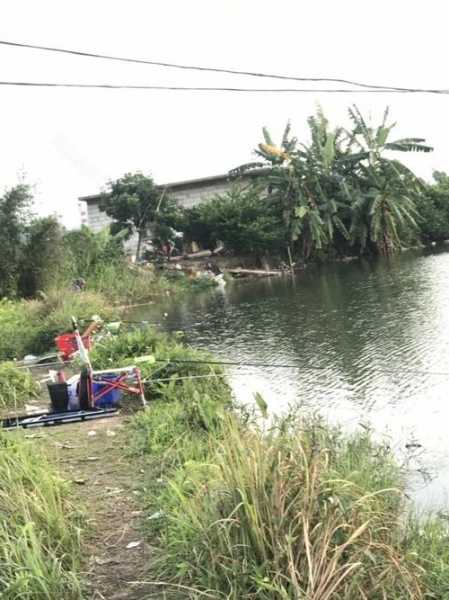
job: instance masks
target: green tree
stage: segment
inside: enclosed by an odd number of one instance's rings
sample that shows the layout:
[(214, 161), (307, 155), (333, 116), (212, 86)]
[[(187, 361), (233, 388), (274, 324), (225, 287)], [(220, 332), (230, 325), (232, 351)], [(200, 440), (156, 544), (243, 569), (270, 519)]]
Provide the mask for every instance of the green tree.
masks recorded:
[(388, 151), (412, 152), (429, 152), (433, 149), (425, 144), (423, 138), (406, 138), (390, 141), (390, 135), (395, 124), (388, 124), (388, 109), (380, 126), (371, 128), (356, 106), (348, 109), (353, 125), (351, 129), (337, 128), (332, 130), (321, 109), (309, 119), (310, 143), (300, 143), (290, 136), (290, 124), (286, 128), (279, 147), (275, 146), (268, 131), (264, 128), (264, 143), (258, 145), (255, 153), (262, 160), (244, 165), (230, 173), (238, 175), (250, 169), (260, 169), (261, 176), (265, 178), (270, 194), (266, 201), (275, 203), (286, 225), (286, 243), (289, 254), (299, 252), (305, 260), (320, 251), (335, 249), (336, 244), (352, 242), (363, 252), (368, 245), (380, 253), (389, 253), (397, 247), (404, 236), (410, 238), (410, 231), (417, 228), (417, 213), (415, 204), (424, 187), (416, 176), (399, 161), (385, 156)]
[(417, 221), (419, 217), (415, 203), (424, 189), (419, 179), (404, 165), (399, 161), (385, 157), (386, 151), (413, 152), (429, 152), (433, 149), (425, 143), (424, 138), (404, 138), (389, 142), (390, 134), (396, 123), (388, 124), (388, 107), (385, 111), (381, 125), (375, 128), (368, 124), (356, 106), (349, 109), (349, 115), (353, 122), (353, 129), (348, 133), (350, 149), (355, 149), (348, 159), (354, 164), (355, 177), (351, 180), (353, 194), (351, 232), (353, 242), (358, 243), (363, 251), (369, 241), (380, 254), (388, 254), (398, 247), (405, 232), (418, 229)]
[(156, 186), (152, 178), (139, 172), (133, 174), (129, 173), (114, 181), (108, 181), (108, 191), (101, 197), (100, 208), (113, 219), (111, 230), (114, 234), (121, 230), (126, 230), (129, 236), (136, 232), (138, 237), (136, 257), (140, 258), (143, 239), (148, 235), (150, 226), (162, 220), (164, 214), (173, 204), (167, 195)]
[(446, 173), (438, 171), (434, 171), (433, 176), (433, 182), (425, 186), (425, 193), (419, 197), (417, 206), (420, 216), (419, 223), (423, 240), (427, 242), (434, 241), (440, 241), (449, 239), (449, 177)]
[(286, 237), (284, 241), (290, 257), (298, 246), (304, 259), (308, 259), (314, 251), (327, 248), (332, 241), (337, 229), (343, 237), (348, 238), (347, 229), (339, 213), (347, 189), (340, 184), (346, 168), (341, 159), (346, 154), (342, 148), (342, 139), (344, 132), (341, 128), (331, 131), (327, 120), (320, 109), (316, 116), (309, 118), (308, 122), (312, 141), (308, 144), (298, 144), (297, 139), (290, 136), (290, 124), (285, 128), (280, 147), (275, 147), (266, 128), (263, 129), (265, 143), (259, 145), (255, 153), (265, 161), (241, 166), (238, 173), (256, 167), (265, 169), (269, 195), (267, 200), (276, 206), (286, 225)]
[(264, 201), (262, 190), (252, 185), (245, 189), (235, 186), (225, 193), (214, 197), (190, 209), (186, 209), (179, 212), (180, 218), (172, 225), (184, 232), (185, 240), (198, 242), (205, 248), (214, 249), (218, 242), (223, 242), (227, 249), (246, 254), (251, 254), (262, 257), (268, 254), (280, 256), (285, 248), (285, 225), (275, 205)]
[(63, 245), (63, 228), (55, 217), (34, 218), (26, 228), (19, 266), (19, 273), (18, 286), (20, 295), (27, 297), (34, 296), (38, 290), (45, 289), (57, 281), (65, 265), (65, 249)]
[(32, 193), (29, 185), (21, 183), (6, 191), (0, 199), (0, 296), (11, 296), (16, 295), (19, 276), (19, 267), (24, 246), (26, 229), (31, 216)]

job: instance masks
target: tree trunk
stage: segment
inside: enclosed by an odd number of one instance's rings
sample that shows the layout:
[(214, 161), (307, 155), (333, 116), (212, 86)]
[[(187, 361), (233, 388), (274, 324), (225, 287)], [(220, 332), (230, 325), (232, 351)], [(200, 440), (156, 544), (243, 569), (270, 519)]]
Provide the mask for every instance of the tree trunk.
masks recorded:
[(143, 238), (144, 231), (140, 230), (138, 232), (138, 238), (136, 252), (136, 261), (137, 263), (140, 259), (141, 250)]

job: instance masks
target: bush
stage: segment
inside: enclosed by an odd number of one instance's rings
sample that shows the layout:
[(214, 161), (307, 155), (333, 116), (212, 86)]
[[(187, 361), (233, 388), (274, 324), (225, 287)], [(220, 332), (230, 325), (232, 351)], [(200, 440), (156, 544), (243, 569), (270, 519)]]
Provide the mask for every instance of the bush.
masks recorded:
[(433, 172), (434, 183), (426, 186), (426, 193), (420, 197), (419, 202), (417, 207), (420, 214), (420, 223), (421, 237), (425, 242), (449, 239), (449, 178), (445, 173), (437, 172)]
[(39, 335), (40, 323), (34, 320), (29, 318), (28, 308), (29, 304), (24, 301), (16, 301), (0, 300), (0, 360), (9, 360), (22, 357), (31, 351), (36, 336)]
[(0, 408), (22, 407), (30, 398), (38, 396), (40, 390), (39, 386), (32, 376), (29, 371), (18, 367), (10, 362), (4, 362), (0, 364)]
[(57, 477), (48, 463), (27, 443), (8, 434), (0, 434), (0, 544), (1, 550), (0, 595), (3, 600), (53, 600), (60, 598), (66, 600), (81, 600), (82, 592), (78, 578), (80, 566), (80, 516), (68, 499), (69, 488), (65, 482)]
[(183, 231), (187, 241), (198, 241), (203, 247), (213, 249), (219, 241), (223, 242), (228, 249), (243, 254), (252, 254), (260, 256), (267, 254), (276, 255), (285, 254), (286, 234), (280, 211), (264, 196), (259, 188), (253, 186), (243, 190), (236, 188), (222, 195), (216, 197), (195, 207), (181, 211), (179, 219), (174, 225)]
[(2, 333), (0, 340), (0, 361), (21, 358), (27, 354), (39, 354), (47, 352), (54, 348), (54, 338), (60, 334), (71, 330), (71, 316), (81, 319), (88, 319), (96, 313), (106, 319), (111, 318), (116, 314), (114, 310), (101, 295), (90, 292), (81, 293), (66, 291), (62, 294), (60, 290), (53, 290), (44, 296), (44, 300), (20, 301), (0, 301), (0, 329)]
[(401, 475), (388, 450), (372, 444), (367, 433), (347, 439), (321, 423), (311, 422), (282, 423), (265, 432), (257, 427), (245, 428), (232, 415), (222, 417), (220, 437), (214, 431), (202, 446), (202, 454), (197, 451), (198, 441), (194, 440), (194, 452), (189, 456), (189, 434), (183, 437), (182, 459), (169, 475), (151, 508), (164, 511), (165, 518), (159, 529), (161, 554), (155, 565), (159, 579), (175, 585), (187, 586), (200, 593), (215, 591), (233, 599), (336, 598), (422, 598), (420, 571), (401, 546)]
[(65, 273), (66, 262), (65, 257), (65, 248), (63, 244), (63, 228), (54, 217), (34, 218), (27, 228), (21, 259), (19, 265), (18, 291), (21, 297), (34, 297), (39, 290), (47, 289), (68, 277)]
[(447, 566), (447, 529), (438, 518), (420, 519), (405, 516), (404, 477), (389, 448), (373, 442), (368, 431), (347, 437), (317, 418), (301, 418), (295, 414), (266, 423), (259, 419), (247, 421), (240, 415), (225, 409), (231, 400), (226, 385), (215, 379), (203, 381), (192, 379), (177, 388), (166, 389), (150, 408), (134, 417), (131, 425), (133, 450), (148, 456), (145, 504), (151, 516), (145, 523), (151, 539), (158, 541), (152, 576), (165, 586), (167, 597), (177, 597), (177, 589), (189, 590), (190, 598), (209, 594), (236, 600), (304, 598), (321, 599), (444, 598), (449, 591), (449, 570)]
[[(181, 383), (180, 377), (198, 376), (206, 380), (211, 375), (221, 376), (222, 370), (219, 366), (206, 364), (212, 359), (208, 353), (193, 349), (182, 343), (180, 337), (172, 336), (156, 331), (150, 327), (145, 327), (109, 337), (97, 342), (90, 355), (91, 362), (95, 369), (101, 369), (131, 365), (137, 357), (148, 356), (149, 360), (139, 363), (146, 389), (151, 396), (167, 395), (165, 391)], [(156, 380), (165, 380), (152, 382), (151, 379)]]

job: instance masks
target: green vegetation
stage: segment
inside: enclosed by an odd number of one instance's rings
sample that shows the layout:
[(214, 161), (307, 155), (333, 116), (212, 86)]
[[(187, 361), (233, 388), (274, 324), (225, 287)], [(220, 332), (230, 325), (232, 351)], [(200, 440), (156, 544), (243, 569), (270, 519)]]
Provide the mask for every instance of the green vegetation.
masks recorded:
[[(207, 418), (191, 419), (189, 404), (176, 401), (174, 405), (158, 401), (153, 408), (135, 418), (133, 431), (137, 436), (137, 449), (149, 454), (145, 502), (150, 514), (149, 534), (159, 540), (153, 576), (166, 584), (166, 590), (191, 590), (191, 598), (211, 592), (212, 597), (240, 599), (327, 598), (443, 598), (449, 587), (449, 570), (446, 563), (448, 535), (438, 519), (425, 523), (404, 523), (403, 477), (389, 450), (373, 443), (366, 432), (349, 438), (318, 421), (302, 421), (290, 418), (264, 430), (253, 423), (248, 427), (231, 415), (220, 411), (218, 402)], [(194, 402), (202, 407), (197, 413), (203, 415), (211, 400), (198, 393)]]
[(70, 502), (68, 485), (56, 475), (53, 469), (34, 449), (30, 444), (10, 434), (1, 434), (0, 439), (0, 547), (0, 597), (5, 600), (53, 600), (60, 598), (66, 600), (81, 600), (82, 592), (78, 577), (80, 566), (80, 516)]
[(440, 241), (449, 239), (449, 176), (441, 172), (436, 171), (433, 173), (434, 183), (426, 186), (426, 191), (425, 195), (420, 197), (417, 204), (417, 209), (420, 216), (420, 222), (421, 237), (425, 242), (434, 241)]
[(227, 248), (246, 255), (262, 256), (268, 253), (275, 256), (282, 255), (285, 251), (285, 227), (280, 214), (275, 205), (271, 203), (266, 203), (261, 199), (263, 187), (260, 183), (243, 189), (237, 186), (220, 196), (189, 209), (179, 211), (174, 226), (184, 232), (185, 241), (190, 242), (194, 241), (200, 243), (202, 247), (213, 249), (222, 241)]
[[(267, 129), (263, 130), (264, 140), (255, 151), (260, 160), (237, 168), (231, 174), (237, 178), (235, 190), (212, 199), (200, 206), (179, 211), (172, 225), (184, 231), (188, 240), (196, 240), (206, 248), (213, 248), (219, 239), (227, 248), (237, 253), (247, 253), (297, 261), (355, 254), (389, 254), (403, 246), (449, 236), (449, 188), (440, 174), (436, 186), (427, 185), (400, 161), (391, 157), (393, 152), (431, 152), (431, 148), (421, 138), (407, 138), (390, 141), (394, 124), (389, 123), (387, 110), (380, 125), (375, 127), (368, 123), (355, 106), (348, 111), (353, 127), (332, 129), (321, 110), (308, 120), (311, 141), (301, 143), (291, 136), (290, 125), (286, 127), (281, 143), (276, 147)], [(252, 172), (253, 176), (250, 180), (238, 178)]]
[[(157, 542), (152, 578), (160, 583), (168, 596), (194, 598), (209, 594), (214, 598), (244, 599), (329, 598), (380, 598), (443, 598), (449, 588), (448, 535), (441, 519), (418, 520), (409, 515), (404, 493), (404, 475), (388, 447), (374, 443), (366, 430), (349, 437), (318, 419), (291, 414), (281, 419), (267, 420), (264, 399), (256, 398), (264, 418), (233, 407), (231, 394), (220, 372), (208, 372), (206, 377), (179, 380), (175, 364), (162, 366), (170, 380), (149, 389), (150, 407), (133, 418), (130, 433), (130, 451), (147, 456), (143, 501), (147, 510), (146, 529), (153, 546)], [(115, 337), (97, 355), (98, 366), (106, 366), (109, 356), (120, 360), (145, 352), (198, 361), (197, 353), (150, 331)], [(183, 374), (197, 375), (198, 365), (182, 363)], [(149, 369), (156, 375), (154, 362)]]
[[(125, 366), (133, 364), (138, 357), (148, 357), (145, 361), (139, 363), (143, 378), (147, 380), (145, 385), (150, 396), (157, 396), (169, 389), (174, 393), (179, 389), (178, 377), (200, 376), (207, 380), (207, 376), (215, 374), (221, 377), (222, 369), (218, 366), (203, 363), (211, 358), (208, 353), (193, 349), (182, 343), (182, 335), (172, 336), (156, 331), (150, 327), (146, 328), (138, 329), (107, 338), (97, 343), (90, 354), (91, 361), (94, 368), (99, 369), (106, 369), (119, 364)], [(182, 385), (187, 385), (184, 380)]]
[(11, 362), (0, 362), (0, 408), (12, 408), (24, 406), (25, 402), (33, 397), (37, 397), (40, 390), (39, 386), (27, 369), (21, 369)]
[(113, 220), (112, 227), (112, 232), (125, 232), (128, 237), (137, 232), (138, 239), (136, 253), (136, 257), (140, 259), (143, 240), (148, 233), (150, 226), (154, 228), (163, 227), (165, 222), (165, 217), (173, 211), (174, 203), (166, 193), (157, 188), (152, 178), (139, 173), (128, 173), (114, 181), (108, 181), (108, 191), (104, 193), (100, 206)]
[(67, 291), (64, 295), (55, 290), (46, 295), (40, 300), (0, 301), (0, 329), (2, 333), (0, 340), (0, 361), (21, 358), (27, 354), (39, 354), (51, 350), (54, 346), (54, 338), (58, 335), (69, 330), (72, 315), (87, 319), (96, 313), (105, 318), (112, 318), (116, 313), (104, 297), (98, 294), (89, 292), (81, 293)]

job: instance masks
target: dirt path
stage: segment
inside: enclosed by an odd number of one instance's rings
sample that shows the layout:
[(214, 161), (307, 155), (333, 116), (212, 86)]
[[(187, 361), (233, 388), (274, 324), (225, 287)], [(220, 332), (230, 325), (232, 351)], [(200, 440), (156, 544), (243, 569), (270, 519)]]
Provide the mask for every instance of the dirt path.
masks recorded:
[[(74, 495), (87, 510), (87, 520), (85, 532), (85, 562), (87, 570), (85, 577), (88, 583), (87, 599), (96, 600), (139, 600), (149, 597), (150, 591), (147, 587), (132, 582), (148, 581), (147, 573), (151, 558), (151, 549), (143, 538), (141, 506), (137, 500), (142, 484), (142, 464), (140, 460), (127, 455), (126, 446), (127, 442), (124, 431), (124, 418), (119, 416), (83, 424), (76, 424), (34, 431), (29, 437), (35, 438), (41, 448), (45, 448), (62, 476), (73, 482)], [(153, 599), (159, 595), (150, 595)]]

